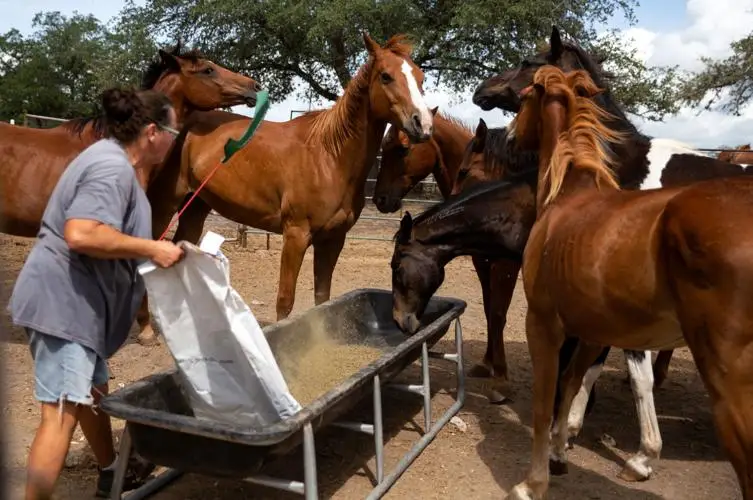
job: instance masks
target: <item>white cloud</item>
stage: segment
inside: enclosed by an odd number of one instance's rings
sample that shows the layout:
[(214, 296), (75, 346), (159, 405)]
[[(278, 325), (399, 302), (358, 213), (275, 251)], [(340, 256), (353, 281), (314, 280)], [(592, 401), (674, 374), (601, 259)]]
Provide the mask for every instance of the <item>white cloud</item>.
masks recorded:
[[(633, 46), (649, 66), (678, 65), (683, 70), (699, 72), (703, 67), (700, 57), (723, 58), (731, 54), (730, 43), (751, 33), (753, 22), (753, 0), (688, 0), (686, 4), (686, 27), (677, 30), (665, 32), (654, 32), (638, 27), (627, 29), (622, 32), (623, 41)], [(714, 111), (710, 112), (684, 108), (677, 116), (667, 118), (663, 123), (650, 122), (637, 117), (632, 117), (635, 124), (648, 135), (675, 138), (699, 147), (713, 148), (723, 144), (736, 145), (753, 141), (749, 133), (753, 128), (753, 108), (748, 106), (739, 118)]]

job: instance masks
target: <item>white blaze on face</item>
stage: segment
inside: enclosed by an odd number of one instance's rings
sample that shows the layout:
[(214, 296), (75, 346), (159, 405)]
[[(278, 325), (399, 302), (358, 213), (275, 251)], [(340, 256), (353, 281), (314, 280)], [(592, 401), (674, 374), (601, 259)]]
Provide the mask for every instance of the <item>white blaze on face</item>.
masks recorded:
[(405, 59), (401, 66), (401, 72), (405, 75), (407, 82), (412, 102), (420, 114), (422, 130), (427, 135), (431, 134), (433, 120), (433, 116), (425, 102), (423, 97), (420, 91), (416, 80), (413, 74), (412, 68)]

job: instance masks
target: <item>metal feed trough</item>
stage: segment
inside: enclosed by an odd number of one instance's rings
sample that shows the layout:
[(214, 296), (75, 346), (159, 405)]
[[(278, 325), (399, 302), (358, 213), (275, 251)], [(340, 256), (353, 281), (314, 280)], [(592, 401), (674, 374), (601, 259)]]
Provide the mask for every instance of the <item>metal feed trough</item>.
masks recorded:
[[(392, 296), (388, 290), (358, 289), (308, 310), (302, 317), (286, 319), (263, 329), (275, 357), (303, 352), (312, 340), (306, 317), (313, 314), (322, 315), (327, 332), (337, 338), (342, 331), (340, 341), (377, 347), (383, 352), (381, 356), (317, 398), (292, 417), (263, 428), (252, 428), (195, 418), (181, 389), (177, 373), (173, 371), (152, 375), (105, 397), (100, 407), (112, 416), (127, 421), (121, 442), (119, 467), (116, 472), (111, 499), (144, 499), (186, 472), (238, 479), (304, 495), (307, 500), (318, 499), (316, 459), (314, 433), (329, 424), (375, 436), (376, 484), (367, 497), (373, 499), (382, 497), (464, 404), (465, 392), (460, 317), (467, 305), (460, 299), (435, 297), (430, 301), (418, 332), (410, 338), (397, 329), (392, 318)], [(381, 393), (382, 385), (406, 390), (424, 396), (424, 434), (385, 477), (384, 468), (382, 402)], [(446, 360), (455, 365), (457, 372), (457, 393), (455, 402), (432, 426), (429, 366), (429, 357)], [(126, 496), (122, 496), (122, 485), (128, 460), (133, 449), (150, 462), (170, 468)], [(279, 479), (258, 474), (264, 465), (292, 451), (303, 443), (304, 482)], [(373, 423), (351, 422), (340, 418), (370, 392), (373, 396)], [(419, 357), (422, 365), (422, 383), (418, 385), (386, 384)], [(456, 353), (441, 353), (429, 351), (446, 333), (454, 319)]]

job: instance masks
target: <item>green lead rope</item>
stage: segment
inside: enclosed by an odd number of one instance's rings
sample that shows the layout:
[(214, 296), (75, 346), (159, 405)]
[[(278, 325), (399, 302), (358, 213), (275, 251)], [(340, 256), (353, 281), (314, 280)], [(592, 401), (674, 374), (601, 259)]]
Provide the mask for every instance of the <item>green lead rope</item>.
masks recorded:
[(257, 101), (255, 107), (255, 112), (254, 117), (242, 137), (238, 140), (231, 138), (227, 141), (224, 147), (225, 156), (221, 163), (226, 163), (232, 156), (246, 145), (253, 135), (266, 114), (270, 106), (269, 99), (269, 94), (266, 89), (257, 93)]

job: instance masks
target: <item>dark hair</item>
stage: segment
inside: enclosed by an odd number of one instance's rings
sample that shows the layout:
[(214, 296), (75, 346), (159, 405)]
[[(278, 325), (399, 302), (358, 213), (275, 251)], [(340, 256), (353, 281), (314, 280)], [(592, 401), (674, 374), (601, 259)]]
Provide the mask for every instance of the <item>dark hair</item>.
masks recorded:
[(172, 107), (170, 100), (164, 93), (153, 90), (132, 90), (116, 88), (104, 90), (102, 97), (105, 121), (108, 135), (127, 145), (133, 142), (140, 134), (144, 127), (151, 123), (169, 126), (169, 112)]

